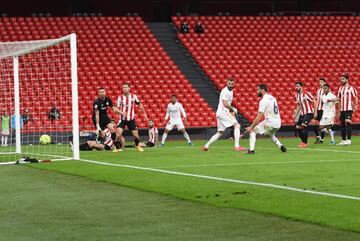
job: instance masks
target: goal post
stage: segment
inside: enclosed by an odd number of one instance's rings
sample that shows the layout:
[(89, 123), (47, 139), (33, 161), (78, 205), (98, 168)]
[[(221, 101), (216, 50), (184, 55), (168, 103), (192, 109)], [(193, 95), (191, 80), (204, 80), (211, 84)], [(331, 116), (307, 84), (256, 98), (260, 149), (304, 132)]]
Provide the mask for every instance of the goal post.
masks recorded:
[[(79, 159), (79, 121), (77, 65), (77, 55), (76, 34), (72, 34), (56, 39), (10, 42), (0, 42), (0, 99), (1, 133), (0, 162), (14, 161), (24, 156), (30, 156), (41, 160), (48, 159)], [(70, 140), (73, 144), (71, 149), (69, 145)]]

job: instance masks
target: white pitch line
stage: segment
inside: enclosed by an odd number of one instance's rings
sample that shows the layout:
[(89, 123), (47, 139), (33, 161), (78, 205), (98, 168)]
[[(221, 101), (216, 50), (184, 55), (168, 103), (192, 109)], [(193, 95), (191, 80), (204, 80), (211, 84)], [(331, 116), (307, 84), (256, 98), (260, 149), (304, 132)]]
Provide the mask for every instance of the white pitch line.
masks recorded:
[(177, 168), (206, 167), (228, 166), (232, 166), (249, 165), (257, 165), (276, 164), (293, 164), (312, 163), (318, 163), (337, 162), (356, 162), (360, 161), (360, 159), (338, 159), (336, 160), (328, 160), (308, 161), (298, 161), (290, 162), (292, 161), (284, 162), (249, 162), (243, 163), (239, 162), (235, 163), (226, 163), (208, 164), (188, 165), (175, 166), (177, 165), (170, 166), (164, 166), (150, 167), (153, 168)]
[(144, 167), (112, 163), (95, 161), (91, 160), (80, 159), (79, 161), (100, 165), (120, 167), (125, 168), (141, 170), (155, 172), (168, 174), (173, 175), (192, 177), (204, 179), (213, 180), (232, 183), (236, 183), (256, 186), (267, 187), (291, 191), (316, 195), (333, 197), (345, 199), (356, 200), (360, 201), (360, 197), (351, 196), (347, 195), (331, 193), (306, 190), (294, 187), (284, 186), (268, 183), (262, 183), (258, 182), (246, 181), (234, 179), (223, 178), (211, 176), (201, 175), (181, 172), (171, 171), (153, 168)]

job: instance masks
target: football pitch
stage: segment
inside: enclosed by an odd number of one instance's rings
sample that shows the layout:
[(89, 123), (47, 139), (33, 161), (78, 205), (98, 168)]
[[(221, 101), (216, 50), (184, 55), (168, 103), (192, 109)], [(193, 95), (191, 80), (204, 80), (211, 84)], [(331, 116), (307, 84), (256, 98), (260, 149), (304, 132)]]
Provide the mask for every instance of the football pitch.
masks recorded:
[[(267, 139), (258, 139), (255, 156), (232, 150), (233, 140), (221, 140), (212, 145), (207, 153), (199, 149), (207, 141), (195, 141), (195, 146), (189, 148), (184, 141), (168, 141), (165, 147), (147, 148), (142, 154), (131, 148), (119, 153), (105, 152), (81, 152), (82, 161), (61, 161), (37, 164), (0, 166), (1, 195), (0, 222), (1, 235), (0, 240), (258, 240), (360, 240), (360, 137), (353, 137), (353, 146), (312, 145), (312, 138), (308, 149), (297, 149), (298, 139), (293, 138), (279, 139), (288, 147), (288, 152), (283, 153)], [(249, 142), (245, 139), (241, 144), (246, 147)], [(22, 231), (16, 231), (20, 226)]]

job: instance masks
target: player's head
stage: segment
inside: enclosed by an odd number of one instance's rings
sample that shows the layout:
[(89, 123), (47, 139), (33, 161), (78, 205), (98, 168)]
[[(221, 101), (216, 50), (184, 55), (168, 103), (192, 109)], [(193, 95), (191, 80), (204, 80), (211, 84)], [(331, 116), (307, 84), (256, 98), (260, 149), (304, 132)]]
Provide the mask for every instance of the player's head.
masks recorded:
[(98, 89), (99, 97), (104, 98), (105, 98), (106, 94), (105, 88), (103, 87), (101, 87)]
[(296, 82), (295, 85), (295, 89), (298, 93), (302, 92), (303, 88), (303, 83), (301, 82)]
[(154, 126), (154, 122), (151, 118), (149, 121), (148, 119), (148, 127), (151, 128)]
[(320, 77), (319, 80), (319, 86), (321, 87), (325, 86), (323, 85), (326, 84), (326, 79), (324, 77)]
[(123, 83), (123, 94), (127, 95), (128, 94), (130, 93), (130, 84), (129, 83), (125, 83), (124, 85)]
[(258, 85), (258, 97), (262, 97), (264, 95), (268, 92), (268, 88), (266, 84), (262, 84)]
[(234, 86), (235, 86), (235, 82), (233, 78), (232, 77), (228, 79), (227, 82), (227, 87), (230, 91), (233, 90)]
[(325, 94), (328, 94), (330, 91), (330, 85), (327, 83), (325, 83), (322, 87)]
[(175, 104), (177, 100), (177, 96), (174, 94), (172, 95), (171, 96), (171, 103), (174, 104)]
[(340, 79), (343, 85), (346, 85), (349, 79), (349, 75), (344, 73), (344, 75), (343, 73), (340, 77)]

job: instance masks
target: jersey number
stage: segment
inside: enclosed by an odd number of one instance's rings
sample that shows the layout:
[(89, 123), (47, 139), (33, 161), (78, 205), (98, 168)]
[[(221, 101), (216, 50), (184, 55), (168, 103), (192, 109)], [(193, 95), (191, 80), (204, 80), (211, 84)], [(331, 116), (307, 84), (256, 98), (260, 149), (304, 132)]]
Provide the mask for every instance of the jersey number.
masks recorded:
[(277, 114), (279, 113), (278, 108), (279, 107), (275, 104), (277, 103), (274, 103), (274, 113)]

